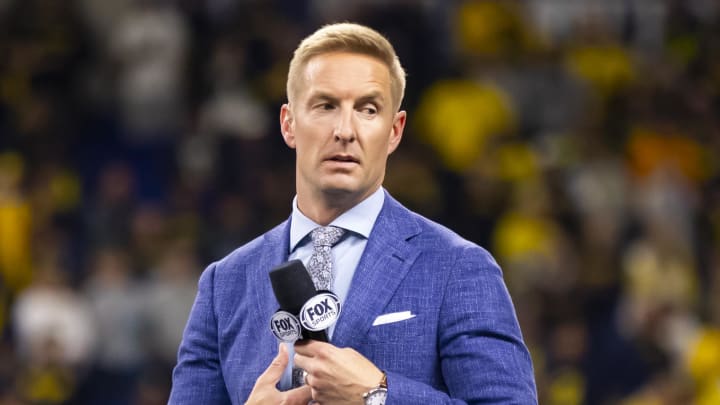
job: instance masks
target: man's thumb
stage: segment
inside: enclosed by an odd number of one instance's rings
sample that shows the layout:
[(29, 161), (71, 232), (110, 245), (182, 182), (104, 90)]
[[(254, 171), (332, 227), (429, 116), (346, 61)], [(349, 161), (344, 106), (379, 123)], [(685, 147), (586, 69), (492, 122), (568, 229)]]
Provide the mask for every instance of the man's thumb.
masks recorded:
[(268, 367), (258, 379), (258, 381), (262, 380), (264, 382), (275, 384), (279, 381), (288, 363), (288, 357), (287, 349), (284, 343), (280, 343), (277, 356), (274, 358)]

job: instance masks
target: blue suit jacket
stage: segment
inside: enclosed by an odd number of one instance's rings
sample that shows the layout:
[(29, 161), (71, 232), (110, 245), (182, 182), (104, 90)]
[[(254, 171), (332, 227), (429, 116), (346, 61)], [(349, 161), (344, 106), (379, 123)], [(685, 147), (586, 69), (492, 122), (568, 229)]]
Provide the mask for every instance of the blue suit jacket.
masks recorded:
[[(524, 344), (513, 307), (499, 268), (488, 252), (447, 229), (408, 210), (387, 195), (358, 266), (331, 342), (338, 347), (352, 347), (387, 372), (389, 389), (387, 404), (536, 404), (537, 400), (531, 360)], [(256, 380), (277, 353), (278, 343), (269, 328), (269, 318), (279, 308), (267, 275), (270, 270), (288, 259), (289, 225), (287, 221), (206, 268), (199, 280), (199, 290), (180, 346), (170, 400), (171, 404), (241, 404), (245, 402)], [(379, 315), (410, 310), (415, 317), (400, 322), (371, 326)]]

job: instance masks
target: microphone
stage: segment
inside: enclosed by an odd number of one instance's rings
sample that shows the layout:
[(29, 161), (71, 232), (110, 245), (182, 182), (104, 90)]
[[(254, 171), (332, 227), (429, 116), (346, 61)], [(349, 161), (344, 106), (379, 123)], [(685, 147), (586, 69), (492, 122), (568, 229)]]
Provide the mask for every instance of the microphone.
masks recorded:
[[(325, 329), (335, 323), (340, 314), (340, 302), (336, 295), (328, 291), (317, 291), (310, 275), (300, 260), (293, 260), (282, 264), (270, 271), (269, 275), (275, 297), (280, 305), (280, 309), (273, 317), (271, 321), (271, 329), (279, 339), (284, 340), (291, 340), (295, 333), (298, 338), (312, 339), (324, 342), (329, 342)], [(283, 336), (291, 336), (287, 339), (283, 339)]]

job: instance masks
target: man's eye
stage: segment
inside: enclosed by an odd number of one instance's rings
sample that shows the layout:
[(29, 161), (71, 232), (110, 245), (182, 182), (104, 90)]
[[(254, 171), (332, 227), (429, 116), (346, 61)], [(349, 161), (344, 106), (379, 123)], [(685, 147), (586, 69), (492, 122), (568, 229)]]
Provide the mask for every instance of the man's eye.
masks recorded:
[(330, 110), (334, 109), (334, 105), (333, 105), (329, 103), (325, 103), (320, 105), (321, 109), (326, 110)]
[(377, 110), (375, 107), (369, 106), (368, 107), (364, 107), (360, 110), (364, 113), (368, 115), (373, 115), (377, 114)]

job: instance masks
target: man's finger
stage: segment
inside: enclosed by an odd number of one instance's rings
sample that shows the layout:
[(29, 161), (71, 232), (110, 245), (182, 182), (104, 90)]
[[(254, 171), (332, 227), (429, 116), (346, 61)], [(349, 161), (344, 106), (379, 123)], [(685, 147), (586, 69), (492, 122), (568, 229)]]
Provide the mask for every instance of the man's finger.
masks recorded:
[(312, 399), (312, 392), (311, 387), (307, 385), (303, 385), (303, 386), (292, 389), (285, 392), (286, 398), (286, 403), (291, 404), (300, 404), (305, 405), (309, 403)]
[(303, 340), (295, 343), (295, 352), (304, 356), (309, 357), (313, 357), (314, 352), (324, 344), (328, 344), (326, 343), (313, 340)]
[(277, 356), (272, 361), (265, 371), (260, 376), (257, 381), (258, 382), (269, 383), (274, 385), (280, 380), (288, 363), (288, 356), (287, 349), (283, 343), (280, 342)]

